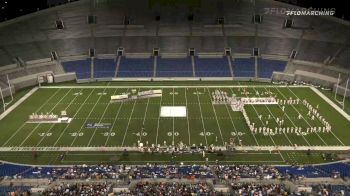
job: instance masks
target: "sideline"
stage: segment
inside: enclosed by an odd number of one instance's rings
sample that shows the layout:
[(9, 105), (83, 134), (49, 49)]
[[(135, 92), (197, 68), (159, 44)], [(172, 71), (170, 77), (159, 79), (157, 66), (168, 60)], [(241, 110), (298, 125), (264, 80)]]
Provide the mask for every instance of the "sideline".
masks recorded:
[(344, 117), (350, 122), (350, 115), (349, 115), (344, 111), (336, 104), (326, 96), (317, 89), (314, 87), (310, 87), (311, 91), (312, 90), (325, 101), (330, 105), (336, 110)]
[(148, 88), (146, 89), (153, 88), (254, 88), (276, 88), (274, 87), (281, 88), (288, 88), (286, 87), (293, 88), (307, 88), (310, 86), (298, 85), (289, 86), (283, 85), (203, 85), (205, 86), (197, 85), (199, 86), (193, 85), (173, 86), (167, 85), (163, 86), (161, 85), (149, 86), (145, 85), (141, 86), (83, 86), (75, 85), (77, 86), (72, 85), (74, 86), (43, 86), (39, 87), (44, 89), (49, 88), (74, 88), (81, 89), (86, 88), (84, 89), (103, 88)]
[(33, 94), (40, 88), (36, 87), (32, 89), (26, 94), (15, 103), (12, 105), (0, 115), (0, 120), (2, 120), (4, 118), (12, 111), (16, 108), (28, 98)]
[[(105, 152), (122, 151), (126, 150), (129, 151), (140, 152), (140, 149), (137, 147), (70, 147), (65, 147), (0, 147), (0, 152), (30, 152), (34, 151), (43, 152), (57, 151), (64, 152), (77, 152), (90, 151), (88, 152), (97, 151)], [(320, 151), (346, 151), (350, 150), (350, 146), (236, 146), (235, 149), (239, 151), (268, 151), (272, 152), (279, 151), (305, 151), (309, 150)], [(219, 150), (219, 149), (223, 151), (227, 151), (226, 147), (222, 146), (218, 146), (214, 147)]]

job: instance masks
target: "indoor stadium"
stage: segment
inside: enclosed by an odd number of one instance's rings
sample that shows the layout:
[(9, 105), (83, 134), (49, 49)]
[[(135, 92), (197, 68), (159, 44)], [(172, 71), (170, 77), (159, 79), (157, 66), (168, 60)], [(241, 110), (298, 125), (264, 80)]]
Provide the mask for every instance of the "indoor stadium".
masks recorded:
[(292, 0), (76, 0), (42, 0), (24, 3), (18, 0), (0, 0), (0, 195), (107, 195), (136, 196), (152, 195), (350, 195), (350, 19), (344, 3)]

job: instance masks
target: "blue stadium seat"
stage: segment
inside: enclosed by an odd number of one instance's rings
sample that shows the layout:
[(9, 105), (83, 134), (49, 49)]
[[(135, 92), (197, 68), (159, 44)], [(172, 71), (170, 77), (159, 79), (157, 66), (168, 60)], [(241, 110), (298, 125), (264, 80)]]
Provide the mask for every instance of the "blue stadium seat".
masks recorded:
[(283, 72), (286, 66), (287, 62), (285, 61), (276, 60), (264, 59), (260, 59), (259, 57), (258, 62), (258, 77), (261, 78), (271, 78), (272, 76), (273, 71)]
[(117, 75), (119, 77), (153, 77), (154, 60), (153, 57), (147, 58), (128, 58), (122, 57), (120, 62), (119, 69)]
[(193, 77), (191, 57), (186, 57), (188, 58), (158, 58), (157, 61), (157, 67), (156, 76), (159, 77)]
[(330, 187), (331, 195), (339, 195), (350, 196), (350, 188), (349, 186), (341, 185), (329, 185)]
[(317, 168), (325, 172), (329, 173), (329, 175), (332, 175), (334, 173), (339, 173), (341, 177), (350, 177), (350, 165), (346, 163), (333, 163), (335, 164), (330, 164), (314, 166)]
[(196, 77), (231, 77), (231, 74), (228, 61), (226, 57), (218, 58), (201, 58), (195, 57), (195, 71)]
[(116, 64), (117, 63), (113, 60), (115, 59), (95, 59), (94, 62), (94, 78), (110, 78), (115, 76)]
[(1, 164), (0, 167), (0, 177), (8, 176), (12, 177), (13, 176), (18, 175), (26, 171), (31, 169), (32, 167), (27, 166), (23, 166), (10, 164)]
[(18, 193), (15, 195), (22, 195), (22, 193), (29, 191), (30, 191), (31, 187), (29, 186), (0, 186), (0, 195), (11, 195), (8, 193), (14, 192)]
[(293, 167), (287, 166), (285, 167), (276, 167), (276, 168), (280, 173), (285, 174), (291, 174), (297, 176), (303, 176), (307, 178), (313, 178), (326, 177), (330, 177), (330, 174), (326, 172), (319, 170), (316, 168), (312, 166), (298, 167)]
[(255, 77), (255, 62), (254, 58), (235, 58), (233, 62), (233, 66), (234, 76), (237, 77)]
[(64, 62), (62, 63), (64, 68), (64, 71), (67, 72), (75, 72), (77, 77), (77, 79), (86, 79), (91, 77), (91, 59), (87, 59), (85, 60), (80, 60)]

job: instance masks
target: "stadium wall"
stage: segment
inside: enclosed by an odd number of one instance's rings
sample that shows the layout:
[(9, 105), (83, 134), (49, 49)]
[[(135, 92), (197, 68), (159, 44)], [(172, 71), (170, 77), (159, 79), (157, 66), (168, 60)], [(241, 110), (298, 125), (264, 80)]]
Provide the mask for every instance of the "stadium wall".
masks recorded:
[(59, 83), (63, 82), (72, 81), (76, 80), (76, 76), (75, 72), (69, 72), (71, 73), (60, 74), (54, 75), (54, 81), (55, 83)]
[(10, 83), (14, 86), (15, 90), (23, 89), (24, 88), (37, 85), (38, 83), (38, 76), (42, 75), (46, 75), (49, 74), (53, 75), (53, 72), (51, 71), (46, 71), (48, 72), (43, 72), (29, 75), (22, 77), (20, 77), (10, 80)]
[(305, 71), (300, 70), (296, 70), (295, 75), (295, 80), (299, 81), (303, 81), (311, 83), (329, 87), (333, 87), (334, 84), (336, 84), (338, 79), (336, 78), (321, 74)]
[(10, 88), (6, 87), (8, 88), (2, 88), (2, 93), (4, 97), (7, 97), (11, 95), (11, 93), (12, 90), (12, 95), (13, 94), (15, 93), (15, 89), (13, 85), (12, 84), (11, 89), (11, 91), (10, 90)]
[(284, 81), (291, 82), (295, 81), (295, 76), (294, 74), (290, 74), (281, 72), (273, 72), (272, 79), (274, 81)]
[[(344, 96), (345, 92), (345, 87), (343, 86), (339, 86), (337, 90), (337, 94), (343, 96)], [(346, 97), (350, 97), (350, 90), (348, 86), (348, 89), (346, 93)], [(332, 91), (335, 92), (336, 92), (337, 84), (334, 84)]]

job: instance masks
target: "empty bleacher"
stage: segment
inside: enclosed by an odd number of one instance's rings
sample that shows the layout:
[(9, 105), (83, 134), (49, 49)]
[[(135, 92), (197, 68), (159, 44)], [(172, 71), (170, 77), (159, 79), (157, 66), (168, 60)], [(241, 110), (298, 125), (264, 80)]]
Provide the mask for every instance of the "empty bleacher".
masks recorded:
[(62, 62), (65, 72), (75, 72), (77, 77), (77, 79), (86, 79), (91, 77), (91, 60), (89, 59), (85, 59), (87, 60), (79, 60), (63, 62), (63, 64)]
[(10, 164), (3, 163), (5, 164), (0, 164), (0, 178), (3, 177), (8, 176), (12, 176), (10, 177), (23, 173), (31, 168), (32, 167), (26, 166), (22, 166)]
[(259, 57), (258, 62), (258, 77), (261, 78), (271, 78), (274, 71), (283, 72), (286, 66), (286, 61), (275, 60), (265, 59), (260, 59)]
[(191, 58), (189, 57), (185, 57), (187, 58), (158, 58), (157, 61), (157, 67), (156, 76), (159, 77), (192, 77), (193, 75)]
[(328, 173), (331, 175), (338, 174), (341, 176), (339, 177), (349, 177), (350, 175), (350, 164), (346, 163), (336, 163), (334, 164), (329, 164), (316, 166), (314, 167), (318, 168), (318, 169)]
[(333, 164), (317, 165), (313, 166), (297, 167), (287, 166), (289, 167), (275, 167), (283, 174), (291, 174), (297, 176), (303, 176), (307, 178), (328, 177), (336, 176), (337, 175), (344, 178), (345, 177), (349, 177), (350, 175), (350, 164), (346, 163), (331, 163)]
[(277, 170), (283, 174), (287, 174), (297, 176), (302, 176), (308, 178), (328, 177), (330, 177), (330, 174), (324, 171), (318, 169), (312, 166), (298, 167), (293, 167), (290, 166), (286, 167), (276, 167)]
[(115, 76), (116, 64), (117, 63), (113, 60), (115, 59), (95, 59), (94, 62), (94, 78), (110, 78)]
[(120, 62), (119, 69), (117, 72), (117, 77), (152, 77), (153, 75), (154, 60), (153, 57), (145, 58), (130, 58), (122, 57)]
[(237, 77), (255, 77), (255, 59), (253, 58), (235, 58), (233, 62), (233, 68), (234, 76)]
[(232, 77), (231, 74), (228, 61), (226, 57), (216, 58), (201, 58), (195, 57), (195, 69), (196, 77)]

